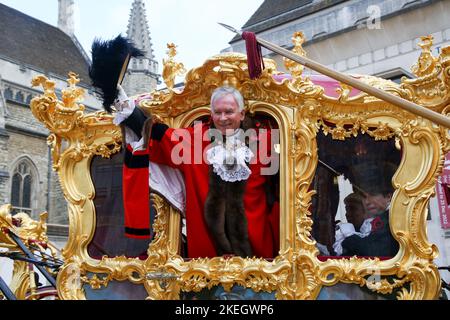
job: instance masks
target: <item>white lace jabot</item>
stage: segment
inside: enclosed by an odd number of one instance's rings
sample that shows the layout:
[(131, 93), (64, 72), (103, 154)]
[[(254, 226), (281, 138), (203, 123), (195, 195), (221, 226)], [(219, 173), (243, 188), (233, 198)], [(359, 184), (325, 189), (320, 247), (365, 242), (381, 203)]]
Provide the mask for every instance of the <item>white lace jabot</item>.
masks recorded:
[(208, 163), (213, 166), (213, 171), (223, 180), (227, 182), (233, 182), (247, 180), (252, 172), (247, 165), (255, 154), (237, 137), (240, 135), (228, 136), (225, 144), (219, 142), (217, 145), (209, 149), (206, 154)]

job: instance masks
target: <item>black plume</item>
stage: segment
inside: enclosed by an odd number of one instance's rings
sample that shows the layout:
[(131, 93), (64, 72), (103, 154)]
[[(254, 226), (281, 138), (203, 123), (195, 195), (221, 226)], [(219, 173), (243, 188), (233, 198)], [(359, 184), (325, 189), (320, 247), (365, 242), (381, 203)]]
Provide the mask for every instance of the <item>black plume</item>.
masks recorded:
[(104, 107), (107, 112), (111, 113), (111, 106), (117, 98), (118, 94), (117, 86), (120, 79), (119, 78), (125, 63), (128, 63), (127, 57), (141, 57), (145, 55), (145, 53), (137, 48), (127, 39), (119, 35), (115, 39), (108, 41), (103, 41), (99, 39), (95, 39), (92, 45), (92, 63), (89, 69), (89, 74), (93, 86), (100, 89)]

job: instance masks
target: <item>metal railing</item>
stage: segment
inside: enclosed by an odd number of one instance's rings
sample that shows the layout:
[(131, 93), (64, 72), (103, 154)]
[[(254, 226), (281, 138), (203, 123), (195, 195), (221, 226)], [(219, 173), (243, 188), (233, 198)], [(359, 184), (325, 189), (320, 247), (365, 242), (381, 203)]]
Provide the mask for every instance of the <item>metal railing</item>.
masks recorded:
[[(3, 230), (15, 243), (20, 250), (14, 251), (0, 252), (0, 257), (7, 258), (16, 261), (23, 261), (29, 263), (33, 271), (29, 276), (35, 276), (34, 267), (44, 276), (50, 285), (50, 288), (39, 283), (35, 284), (38, 285), (26, 295), (30, 299), (38, 299), (41, 297), (41, 293), (45, 293), (42, 297), (47, 296), (51, 293), (56, 296), (56, 281), (55, 276), (63, 264), (63, 261), (58, 259), (53, 256), (48, 254), (40, 249), (39, 247), (32, 244), (27, 245), (15, 234), (10, 230)], [(0, 290), (4, 298), (8, 300), (18, 300), (14, 293), (4, 280), (0, 276)]]

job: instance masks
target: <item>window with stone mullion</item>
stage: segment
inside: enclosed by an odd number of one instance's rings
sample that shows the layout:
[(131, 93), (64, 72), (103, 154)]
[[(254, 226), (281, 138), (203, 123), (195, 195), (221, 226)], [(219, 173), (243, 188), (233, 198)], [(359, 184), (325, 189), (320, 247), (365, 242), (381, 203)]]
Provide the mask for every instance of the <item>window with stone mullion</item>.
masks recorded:
[(19, 164), (14, 172), (11, 191), (11, 204), (13, 207), (13, 212), (16, 213), (20, 212), (31, 213), (31, 196), (32, 178), (30, 169), (27, 164), (23, 162)]

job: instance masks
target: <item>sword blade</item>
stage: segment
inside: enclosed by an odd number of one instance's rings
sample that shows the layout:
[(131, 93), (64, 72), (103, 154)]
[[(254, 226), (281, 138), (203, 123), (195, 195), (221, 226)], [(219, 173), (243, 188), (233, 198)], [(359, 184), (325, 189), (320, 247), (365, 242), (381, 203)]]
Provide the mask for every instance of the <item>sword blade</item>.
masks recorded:
[(223, 23), (218, 22), (218, 24), (222, 26), (230, 31), (235, 33), (239, 35), (242, 35), (242, 31), (240, 31), (231, 26), (228, 25)]

